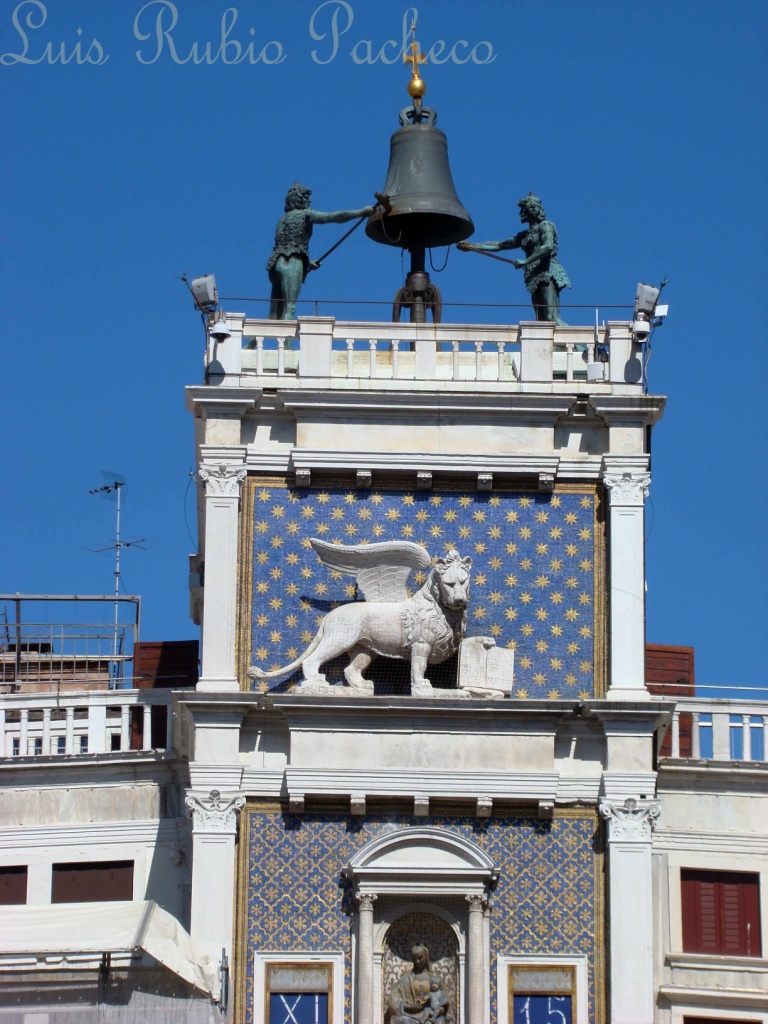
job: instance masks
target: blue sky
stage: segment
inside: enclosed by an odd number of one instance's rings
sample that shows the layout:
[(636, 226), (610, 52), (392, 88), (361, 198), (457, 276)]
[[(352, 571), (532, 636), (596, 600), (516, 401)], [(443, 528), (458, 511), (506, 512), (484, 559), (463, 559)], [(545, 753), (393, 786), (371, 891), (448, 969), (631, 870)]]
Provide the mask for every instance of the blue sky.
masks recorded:
[[(184, 385), (201, 382), (203, 333), (178, 275), (215, 272), (222, 295), (262, 298), (268, 294), (264, 265), (287, 187), (298, 179), (311, 187), (319, 210), (365, 205), (382, 186), (408, 74), (394, 57), (413, 11), (406, 4), (370, 0), (227, 4), (179, 0), (174, 5), (127, 0), (0, 1), (0, 72), (5, 98), (4, 192), (8, 243), (3, 252), (7, 354), (3, 405), (6, 468), (3, 482), (0, 587), (5, 593), (110, 593), (113, 585), (111, 555), (92, 552), (108, 543), (113, 533), (113, 507), (87, 493), (102, 483), (101, 470), (119, 471), (129, 482), (123, 520), (125, 538), (147, 537), (146, 551), (127, 551), (123, 560), (125, 590), (142, 596), (146, 640), (196, 635), (188, 616), (185, 497), (194, 460), (191, 416), (184, 410)], [(636, 283), (668, 277), (669, 320), (654, 336), (650, 391), (669, 395), (666, 415), (653, 434), (653, 487), (647, 513), (648, 641), (696, 646), (697, 682), (707, 685), (765, 686), (765, 432), (762, 399), (765, 131), (758, 111), (765, 91), (766, 4), (750, 0), (721, 3), (522, 0), (481, 4), (418, 3), (418, 40), (428, 50), (442, 40), (435, 61), (423, 70), (439, 125), (448, 135), (454, 182), (482, 240), (518, 230), (516, 200), (531, 190), (540, 195), (560, 237), (560, 255), (574, 286), (566, 301), (599, 307), (633, 302)], [(389, 300), (402, 280), (398, 250), (374, 245), (359, 231), (312, 276), (301, 297), (320, 300), (319, 309), (339, 316), (386, 317), (385, 307), (341, 306), (331, 300)], [(516, 320), (530, 315), (520, 274), (505, 265), (452, 252), (444, 273), (434, 276), (448, 302), (521, 303), (520, 310), (446, 309), (445, 320)], [(344, 230), (317, 228), (312, 253), (319, 256)], [(265, 316), (267, 303), (225, 305)], [(229, 45), (221, 51), (222, 18), (229, 24)], [(188, 493), (187, 518), (194, 535), (194, 500)], [(589, 311), (573, 311), (570, 322), (590, 322)]]

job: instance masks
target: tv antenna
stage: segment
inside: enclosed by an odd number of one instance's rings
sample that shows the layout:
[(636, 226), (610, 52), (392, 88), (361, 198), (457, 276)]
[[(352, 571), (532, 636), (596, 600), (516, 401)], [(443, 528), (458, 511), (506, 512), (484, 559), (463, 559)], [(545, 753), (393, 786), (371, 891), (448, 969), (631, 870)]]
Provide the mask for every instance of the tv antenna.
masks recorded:
[(111, 550), (115, 552), (114, 618), (112, 652), (113, 661), (111, 671), (113, 685), (116, 685), (121, 675), (121, 663), (118, 659), (119, 615), (119, 596), (121, 573), (120, 562), (122, 548), (137, 547), (141, 550), (146, 550), (140, 546), (144, 538), (128, 541), (121, 540), (121, 516), (123, 493), (127, 486), (125, 477), (119, 474), (101, 470), (104, 483), (101, 487), (89, 490), (89, 494), (98, 494), (104, 499), (115, 503), (116, 509), (115, 540), (113, 544), (97, 549), (98, 553)]

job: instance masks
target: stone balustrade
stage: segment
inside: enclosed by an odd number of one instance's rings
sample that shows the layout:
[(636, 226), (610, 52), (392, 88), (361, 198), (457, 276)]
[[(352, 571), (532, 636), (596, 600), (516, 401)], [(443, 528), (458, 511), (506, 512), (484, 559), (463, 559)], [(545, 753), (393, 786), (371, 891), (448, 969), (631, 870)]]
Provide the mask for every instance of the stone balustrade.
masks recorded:
[(642, 393), (641, 345), (633, 339), (630, 322), (608, 322), (604, 327), (562, 326), (533, 321), (514, 325), (416, 324), (409, 323), (338, 321), (332, 317), (300, 317), (295, 321), (256, 320), (234, 312), (225, 318), (231, 337), (221, 341), (210, 339), (206, 358), (207, 382), (261, 386), (307, 386), (387, 387), (434, 386), (456, 390), (496, 389), (516, 391), (533, 384), (565, 391), (609, 389)]
[(169, 750), (173, 749), (173, 720), (170, 691), (164, 690), (115, 690), (57, 694), (53, 692), (17, 693), (0, 695), (0, 758), (43, 756), (65, 756), (111, 752)]
[(768, 722), (768, 702), (697, 698), (677, 698), (670, 730), (669, 756), (673, 758), (690, 758), (695, 760), (759, 762), (766, 763)]

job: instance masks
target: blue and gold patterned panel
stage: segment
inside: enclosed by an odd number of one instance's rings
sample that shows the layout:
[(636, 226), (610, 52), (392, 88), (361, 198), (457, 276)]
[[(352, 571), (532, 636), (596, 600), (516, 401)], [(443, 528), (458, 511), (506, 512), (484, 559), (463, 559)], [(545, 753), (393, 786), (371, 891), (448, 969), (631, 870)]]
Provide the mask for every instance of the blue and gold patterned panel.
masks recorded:
[[(559, 811), (551, 822), (500, 813), (482, 824), (472, 817), (448, 815), (417, 819), (406, 815), (371, 815), (363, 821), (333, 812), (310, 812), (300, 817), (281, 813), (279, 809), (246, 807), (242, 824), (243, 840), (239, 885), (241, 922), (239, 961), (244, 1024), (260, 1024), (254, 1016), (254, 952), (345, 952), (345, 1024), (350, 1024), (350, 942), (353, 905), (340, 872), (353, 854), (386, 831), (428, 825), (459, 834), (490, 856), (501, 875), (493, 893), (490, 920), (490, 964), (495, 965), (498, 955), (543, 954), (584, 955), (588, 958), (590, 1021), (597, 1020), (596, 1006), (601, 1003), (601, 981), (596, 982), (596, 970), (602, 977), (603, 951), (601, 947), (602, 881), (599, 860), (595, 853), (596, 815), (588, 810)], [(496, 966), (491, 971), (491, 1021), (496, 1021)]]
[[(601, 695), (599, 652), (602, 586), (602, 537), (597, 517), (595, 488), (560, 489), (551, 494), (443, 489), (429, 492), (409, 490), (299, 489), (250, 477), (246, 491), (242, 598), (251, 615), (241, 617), (241, 673), (251, 664), (269, 671), (290, 663), (309, 646), (324, 615), (336, 605), (357, 599), (354, 578), (326, 568), (308, 543), (311, 537), (351, 545), (403, 539), (423, 545), (434, 558), (453, 548), (473, 559), (468, 635), (487, 635), (516, 652), (514, 694), (517, 698), (584, 699)], [(326, 668), (330, 682), (341, 681), (340, 666)], [(414, 591), (424, 582), (425, 574), (416, 572), (409, 581)], [(253, 686), (285, 685), (286, 677)]]

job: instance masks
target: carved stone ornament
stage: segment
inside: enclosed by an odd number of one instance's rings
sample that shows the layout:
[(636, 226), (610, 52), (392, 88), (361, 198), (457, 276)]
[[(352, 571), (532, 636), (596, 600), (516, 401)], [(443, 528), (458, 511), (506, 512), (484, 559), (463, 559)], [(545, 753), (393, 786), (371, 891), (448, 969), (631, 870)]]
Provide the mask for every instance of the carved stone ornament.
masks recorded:
[(465, 898), (469, 906), (471, 912), (483, 912), (488, 904), (488, 899), (486, 896), (477, 894), (473, 894), (469, 895), (466, 895)]
[(605, 474), (602, 481), (609, 492), (611, 506), (642, 506), (649, 493), (650, 474), (646, 472), (633, 472), (628, 470), (621, 472), (610, 472)]
[(206, 485), (206, 495), (214, 497), (238, 497), (241, 482), (246, 477), (246, 469), (242, 466), (233, 466), (221, 463), (216, 466), (205, 466), (199, 468), (199, 477)]
[(230, 796), (222, 796), (220, 791), (213, 789), (207, 798), (191, 795), (187, 796), (185, 802), (187, 809), (187, 815), (193, 819), (193, 827), (195, 832), (209, 832), (234, 833), (236, 827), (237, 815), (245, 803), (245, 799), (242, 795)]
[(622, 807), (606, 800), (600, 801), (599, 812), (602, 818), (610, 823), (610, 840), (632, 840), (649, 841), (656, 820), (660, 814), (660, 805), (658, 800), (639, 802), (632, 798), (627, 798)]
[[(247, 671), (250, 678), (260, 679), (283, 678), (302, 666), (304, 679), (299, 689), (302, 694), (339, 694), (346, 691), (356, 696), (373, 696), (375, 686), (362, 675), (376, 655), (409, 660), (411, 668), (411, 691), (414, 696), (465, 698), (470, 694), (462, 689), (434, 689), (425, 675), (427, 666), (444, 662), (457, 651), (466, 630), (470, 579), (471, 557), (462, 558), (455, 549), (433, 562), (428, 552), (418, 544), (402, 541), (353, 546), (337, 545), (313, 538), (310, 542), (324, 564), (332, 570), (355, 576), (358, 589), (366, 598), (336, 607), (324, 617), (317, 634), (305, 652), (290, 664), (271, 672), (253, 666)], [(322, 664), (344, 653), (349, 655), (351, 664), (344, 670), (347, 687), (330, 686), (320, 670)], [(413, 569), (428, 572), (421, 588), (409, 598), (405, 584)]]
[(373, 904), (378, 898), (376, 894), (370, 893), (357, 893), (355, 899), (358, 904), (361, 911), (373, 911)]

